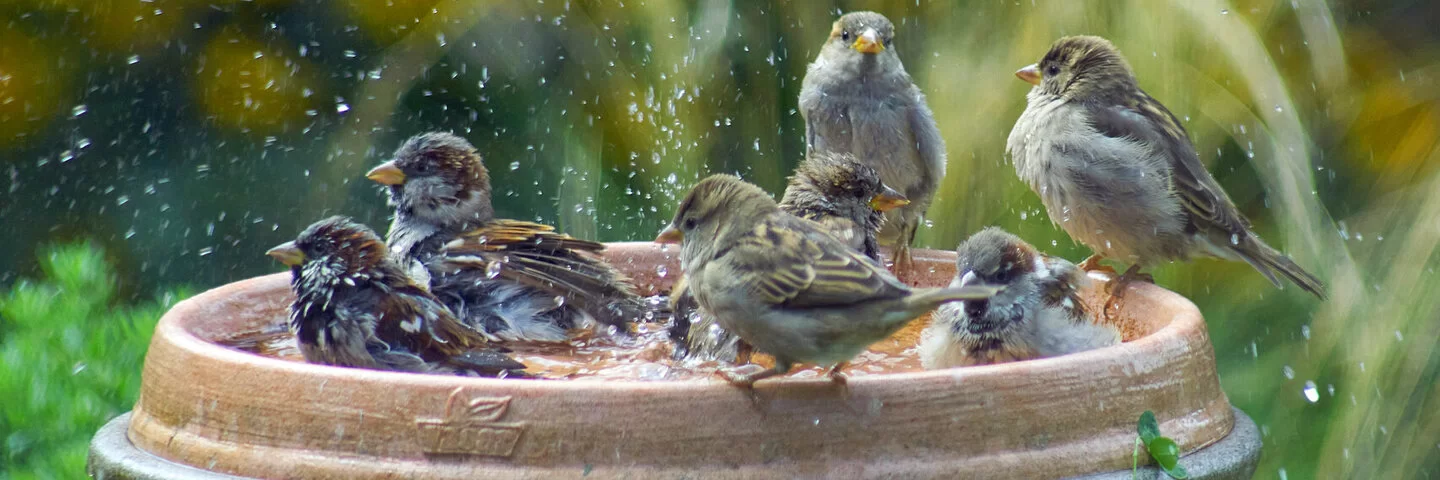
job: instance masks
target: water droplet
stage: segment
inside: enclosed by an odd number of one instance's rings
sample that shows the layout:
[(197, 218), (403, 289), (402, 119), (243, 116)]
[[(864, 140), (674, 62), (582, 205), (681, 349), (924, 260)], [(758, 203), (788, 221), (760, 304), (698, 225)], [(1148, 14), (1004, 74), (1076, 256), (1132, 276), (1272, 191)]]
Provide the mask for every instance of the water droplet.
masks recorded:
[(1316, 385), (1313, 381), (1307, 380), (1304, 385), (1303, 392), (1306, 399), (1311, 403), (1317, 403), (1319, 399), (1319, 393)]
[(127, 64), (133, 65), (139, 62), (140, 58), (138, 54), (134, 55), (131, 55), (127, 60)]
[(564, 296), (558, 296), (554, 297), (554, 301), (557, 307), (562, 307), (566, 304), (566, 300)]
[(1311, 330), (1309, 325), (1302, 325), (1301, 330), (1302, 336), (1308, 341), (1311, 337)]
[(515, 171), (519, 169), (520, 167), (520, 162), (518, 161), (512, 161), (509, 167), (511, 171)]
[(1277, 104), (1277, 105), (1274, 106), (1274, 111), (1277, 113), (1281, 113), (1284, 111), (1283, 110), (1282, 106)]
[(659, 277), (662, 278), (666, 277), (668, 273), (668, 269), (664, 264), (656, 265), (656, 272)]
[(501, 262), (491, 262), (486, 269), (486, 278), (493, 279), (500, 275), (502, 268)]
[(79, 117), (83, 115), (88, 112), (88, 106), (84, 104), (80, 104), (72, 108), (72, 117)]
[(1295, 374), (1293, 368), (1286, 364), (1283, 369), (1284, 376), (1288, 379), (1293, 379)]
[[(1231, 12), (1227, 9), (1221, 9), (1220, 12), (1221, 15), (1227, 15)], [(1283, 468), (1282, 470), (1282, 477), (1283, 475)]]

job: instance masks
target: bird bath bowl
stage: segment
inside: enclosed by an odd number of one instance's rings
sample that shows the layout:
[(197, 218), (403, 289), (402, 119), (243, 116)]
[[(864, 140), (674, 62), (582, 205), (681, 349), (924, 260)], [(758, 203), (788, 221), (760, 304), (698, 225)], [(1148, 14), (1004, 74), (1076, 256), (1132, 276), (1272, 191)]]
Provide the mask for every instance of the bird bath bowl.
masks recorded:
[[(856, 376), (841, 390), (825, 378), (784, 378), (759, 382), (754, 397), (716, 378), (664, 381), (578, 381), (469, 378), (384, 372), (313, 365), (247, 353), (217, 344), (217, 339), (285, 321), (291, 295), (286, 272), (223, 285), (176, 305), (159, 321), (145, 362), (141, 394), (132, 412), (110, 422), (93, 439), (89, 468), (95, 478), (342, 478), (605, 477), (609, 478), (888, 477), (1047, 478), (1090, 475), (1129, 479), (1139, 415), (1153, 409), (1163, 431), (1187, 453), (1180, 461), (1197, 478), (1249, 478), (1259, 458), (1260, 440), (1252, 422), (1231, 406), (1219, 385), (1212, 347), (1200, 312), (1187, 299), (1151, 284), (1132, 285), (1121, 314), (1127, 341), (1121, 345), (1062, 357), (990, 366)], [(664, 250), (647, 242), (611, 244), (606, 256), (634, 279), (644, 295), (668, 291), (676, 275), (662, 276), (656, 267), (678, 273), (677, 249)], [(913, 285), (944, 286), (954, 275), (954, 252), (917, 250)], [(1089, 304), (1102, 300), (1094, 290), (1083, 293)], [(1143, 478), (1158, 478), (1159, 470), (1142, 468)]]

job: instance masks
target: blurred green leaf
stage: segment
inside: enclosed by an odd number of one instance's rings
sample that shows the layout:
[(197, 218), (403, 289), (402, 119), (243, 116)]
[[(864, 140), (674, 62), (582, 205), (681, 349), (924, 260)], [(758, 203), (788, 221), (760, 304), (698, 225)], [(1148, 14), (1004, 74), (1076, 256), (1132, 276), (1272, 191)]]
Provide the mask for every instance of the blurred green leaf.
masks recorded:
[(0, 371), (0, 396), (7, 404), (0, 418), (0, 434), (5, 449), (0, 461), (0, 478), (82, 478), (89, 437), (105, 422), (131, 408), (138, 392), (141, 366), (156, 320), (181, 292), (169, 292), (157, 299), (133, 305), (116, 305), (116, 281), (113, 268), (105, 262), (103, 252), (92, 244), (83, 242), (46, 248), (39, 257), (44, 278), (17, 281), (0, 299), (0, 362), (11, 367)]

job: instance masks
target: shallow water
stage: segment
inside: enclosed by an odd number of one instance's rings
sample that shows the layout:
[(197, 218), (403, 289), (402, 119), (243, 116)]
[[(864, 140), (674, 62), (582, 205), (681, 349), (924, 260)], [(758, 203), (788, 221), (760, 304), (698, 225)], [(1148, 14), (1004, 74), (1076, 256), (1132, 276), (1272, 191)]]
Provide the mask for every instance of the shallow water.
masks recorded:
[[(718, 381), (718, 371), (736, 366), (726, 362), (672, 359), (673, 347), (663, 322), (639, 322), (631, 335), (614, 334), (589, 328), (579, 332), (567, 343), (529, 342), (505, 342), (512, 356), (527, 366), (527, 372), (543, 379), (592, 381), (597, 380), (631, 380), (672, 381), (714, 378)], [(920, 371), (917, 347), (920, 333), (930, 321), (928, 313), (854, 358), (842, 372), (855, 377), (875, 374)], [(288, 361), (304, 362), (294, 336), (284, 329), (287, 320), (282, 317), (262, 330), (239, 333), (216, 343), (238, 350)], [(800, 364), (786, 376), (798, 378), (811, 378), (825, 375), (825, 370), (819, 367)], [(773, 366), (773, 358), (758, 352), (751, 359), (753, 363), (769, 368)]]

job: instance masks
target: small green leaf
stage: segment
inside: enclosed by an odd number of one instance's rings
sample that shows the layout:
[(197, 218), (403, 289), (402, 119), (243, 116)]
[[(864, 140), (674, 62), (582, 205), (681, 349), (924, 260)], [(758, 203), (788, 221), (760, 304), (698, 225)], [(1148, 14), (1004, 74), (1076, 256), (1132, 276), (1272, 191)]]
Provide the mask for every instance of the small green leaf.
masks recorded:
[(1172, 469), (1164, 469), (1165, 473), (1171, 477), (1178, 480), (1183, 480), (1189, 478), (1188, 473), (1183, 466), (1177, 463)]
[(1180, 450), (1174, 441), (1166, 437), (1161, 436), (1156, 438), (1151, 441), (1146, 443), (1146, 448), (1162, 469), (1169, 470), (1175, 467), (1178, 463)]
[(1159, 427), (1153, 411), (1147, 410), (1140, 417), (1137, 426), (1138, 433), (1142, 441), (1147, 445), (1155, 439), (1161, 437)]

